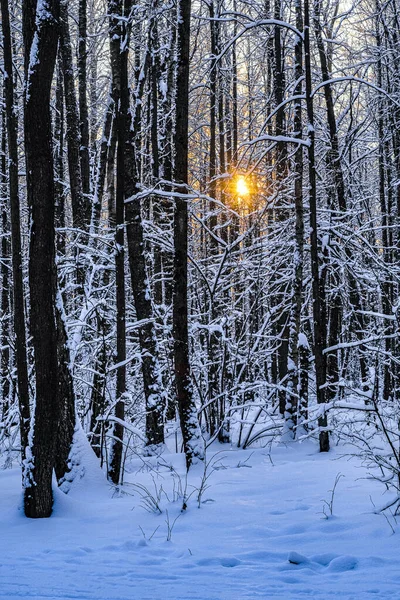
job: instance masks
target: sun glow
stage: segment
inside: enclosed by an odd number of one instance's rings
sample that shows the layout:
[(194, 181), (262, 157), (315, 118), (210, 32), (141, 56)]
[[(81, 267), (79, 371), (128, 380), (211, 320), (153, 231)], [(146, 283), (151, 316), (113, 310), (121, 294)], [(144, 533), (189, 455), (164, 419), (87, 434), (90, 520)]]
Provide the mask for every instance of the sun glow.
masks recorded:
[(236, 182), (236, 191), (239, 197), (241, 197), (248, 196), (250, 192), (246, 181), (244, 177), (239, 177)]

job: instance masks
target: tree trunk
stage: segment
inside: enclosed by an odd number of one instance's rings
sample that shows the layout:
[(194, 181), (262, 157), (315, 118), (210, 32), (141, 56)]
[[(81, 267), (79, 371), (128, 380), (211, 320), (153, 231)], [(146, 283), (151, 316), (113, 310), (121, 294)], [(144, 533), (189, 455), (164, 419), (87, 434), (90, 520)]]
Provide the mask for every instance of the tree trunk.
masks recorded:
[[(36, 27), (34, 31), (27, 27), (33, 23), (30, 19), (24, 19), (24, 33), (26, 69), (25, 124), (25, 142), (28, 200), (31, 212), (31, 225), (29, 271), (30, 301), (31, 308), (30, 321), (35, 360), (36, 382), (36, 397), (33, 434), (25, 469), (25, 515), (34, 518), (51, 516), (53, 502), (52, 483), (59, 418), (57, 343), (57, 333), (55, 311), (56, 289), (54, 209), (54, 190), (50, 95), (58, 44), (58, 3), (54, 0), (44, 0), (36, 20)], [(32, 0), (24, 0), (24, 15), (31, 15), (36, 2)], [(34, 37), (35, 52), (31, 52), (31, 43)]]
[[(158, 451), (164, 442), (164, 434), (163, 417), (165, 402), (162, 389), (157, 342), (146, 264), (143, 229), (140, 201), (136, 199), (125, 204), (129, 261), (132, 289), (137, 319), (142, 322), (139, 332), (139, 337), (146, 411), (146, 446), (149, 453)], [(131, 132), (125, 146), (125, 170), (126, 174), (124, 193), (126, 199), (131, 198), (138, 192), (138, 185), (140, 169), (137, 152), (136, 140), (140, 138), (140, 121), (138, 113), (144, 88), (144, 80), (138, 85), (134, 101), (135, 109), (131, 126), (129, 106), (130, 102), (129, 93), (126, 55), (123, 59), (122, 64), (123, 80), (121, 105), (127, 125), (127, 131)], [(144, 56), (144, 69), (148, 70), (150, 56)], [(149, 33), (153, 30), (150, 22)]]
[[(303, 181), (303, 146), (299, 143), (295, 153), (294, 162), (295, 178), (294, 189), (295, 211), (295, 234), (294, 271), (289, 340), (289, 352), (288, 371), (290, 375), (290, 386), (291, 395), (286, 397), (285, 416), (288, 428), (294, 435), (297, 424), (299, 407), (304, 405), (304, 399), (300, 395), (302, 389), (300, 379), (300, 360), (299, 351), (304, 344), (299, 344), (303, 295), (304, 232)], [(295, 102), (294, 129), (296, 137), (302, 139), (302, 107), (301, 103), (303, 70), (303, 43), (301, 38), (297, 36), (295, 42), (295, 80), (297, 84), (293, 95), (300, 97)], [(299, 31), (303, 31), (303, 22), (301, 0), (296, 0), (296, 26)]]
[(89, 123), (87, 100), (87, 0), (79, 0), (78, 21), (78, 52), (77, 59), (78, 81), (79, 109), (80, 147), (80, 160), (82, 184), (82, 190), (85, 200), (84, 204), (85, 208), (85, 212), (84, 219), (86, 227), (89, 225), (91, 217), (91, 206), (89, 197), (90, 191), (90, 182)]
[[(283, 104), (285, 84), (284, 61), (284, 50), (280, 26), (274, 26), (274, 58), (275, 58), (273, 75), (274, 79), (274, 92), (276, 109), (275, 135), (279, 137), (283, 136), (285, 132), (285, 114)], [(289, 322), (290, 316), (285, 305), (286, 287), (285, 283), (280, 283), (277, 288), (275, 303), (280, 306), (279, 317), (277, 321), (277, 334), (279, 341), (276, 358), (277, 364), (278, 380), (282, 382), (286, 378), (288, 370), (289, 330)], [(288, 169), (286, 143), (280, 139), (276, 145), (275, 163), (278, 200), (275, 212), (277, 222), (285, 222), (289, 212), (285, 208), (285, 179)], [(287, 401), (285, 390), (278, 390), (280, 413), (284, 414)], [(282, 0), (274, 0), (274, 19), (281, 20), (282, 14)], [(277, 279), (284, 278), (286, 265), (279, 264), (276, 275)]]
[[(55, 202), (55, 220), (56, 228), (65, 228), (65, 199), (66, 195), (65, 188), (64, 155), (64, 92), (61, 61), (59, 57), (57, 69), (56, 94), (54, 128), (55, 150), (55, 189), (56, 193)], [(66, 245), (65, 242), (65, 232), (62, 231), (57, 234), (56, 247), (59, 254), (65, 254)]]
[(92, 221), (91, 225), (93, 230), (96, 231), (100, 224), (105, 183), (106, 182), (107, 162), (111, 141), (112, 130), (114, 121), (114, 101), (110, 96), (107, 108), (104, 121), (103, 133), (101, 142), (97, 168), (93, 202)]
[(3, 42), (4, 64), (5, 76), (4, 80), (7, 121), (7, 135), (9, 159), (9, 181), (11, 220), (11, 237), (12, 255), (14, 326), (19, 408), (20, 416), (20, 429), (22, 460), (26, 458), (26, 449), (28, 445), (28, 436), (30, 419), (28, 374), (24, 302), (25, 297), (23, 283), (21, 235), (19, 186), (18, 177), (18, 151), (17, 128), (17, 108), (14, 103), (12, 48), (8, 4), (8, 0), (1, 0)]
[[(313, 326), (317, 403), (323, 405), (326, 401), (325, 387), (326, 379), (326, 361), (324, 353), (324, 342), (326, 334), (326, 324), (322, 319), (321, 300), (323, 293), (321, 286), (319, 268), (319, 250), (317, 220), (317, 196), (315, 162), (315, 142), (314, 113), (312, 93), (312, 78), (310, 46), (310, 31), (309, 0), (304, 0), (304, 47), (306, 94), (309, 139), (308, 154), (310, 221), (311, 261), (312, 290)], [(327, 427), (327, 417), (325, 412), (318, 418), (320, 451), (324, 452), (329, 451), (329, 435)]]
[(1, 325), (1, 359), (0, 368), (2, 409), (0, 415), (4, 421), (9, 409), (11, 372), (10, 355), (10, 345), (11, 331), (9, 314), (11, 314), (10, 290), (11, 286), (9, 266), (11, 254), (10, 240), (9, 213), (9, 207), (6, 201), (7, 195), (7, 178), (6, 174), (7, 170), (6, 163), (7, 150), (6, 139), (6, 114), (3, 109), (1, 123), (1, 147), (0, 170), (0, 197), (2, 198), (1, 209), (1, 261), (0, 265), (1, 271), (1, 312), (2, 316)]
[[(122, 64), (124, 56), (127, 52), (128, 40), (123, 37), (127, 34), (124, 26), (120, 24), (123, 9), (121, 0), (109, 0), (110, 26), (110, 41), (113, 93), (113, 99), (116, 109), (117, 158), (116, 167), (116, 195), (115, 268), (117, 325), (116, 354), (117, 367), (116, 380), (116, 396), (115, 415), (119, 421), (123, 421), (125, 416), (125, 405), (124, 396), (126, 392), (126, 321), (124, 258), (125, 254), (124, 247), (125, 243), (124, 224), (124, 193), (125, 161), (124, 154), (126, 135), (126, 120), (121, 104), (121, 93), (124, 85)], [(108, 475), (113, 484), (118, 484), (122, 481), (121, 464), (122, 466), (123, 437), (124, 431), (121, 422), (115, 421), (113, 428), (113, 438), (111, 446), (111, 456)], [(125, 51), (120, 50), (125, 40)]]
[(62, 60), (64, 79), (66, 114), (66, 134), (68, 149), (68, 163), (71, 194), (73, 225), (75, 228), (84, 229), (88, 223), (87, 216), (89, 212), (88, 201), (83, 195), (82, 178), (80, 162), (80, 139), (78, 106), (76, 96), (74, 78), (72, 52), (68, 19), (68, 0), (60, 0), (60, 47)]
[[(329, 71), (328, 59), (323, 40), (320, 19), (321, 0), (315, 0), (314, 7), (314, 24), (321, 67), (322, 80), (325, 84), (323, 88), (324, 92), (327, 111), (327, 116), (330, 139), (331, 150), (329, 158), (334, 177), (334, 181), (339, 211), (344, 215), (347, 210), (346, 194), (343, 171), (339, 149), (339, 143), (332, 91), (330, 83), (331, 75)], [(363, 340), (365, 327), (364, 318), (361, 312), (362, 304), (357, 282), (351, 267), (352, 258), (351, 251), (347, 245), (345, 248), (346, 262), (351, 265), (348, 269), (348, 276), (350, 292), (349, 297), (351, 307), (353, 312), (352, 317), (352, 322), (355, 334), (359, 341)], [(360, 345), (360, 367), (362, 384), (365, 390), (368, 384), (368, 368), (364, 353), (366, 348)], [(337, 299), (336, 300), (336, 310), (338, 310)]]
[(189, 357), (188, 322), (188, 210), (187, 202), (184, 196), (188, 179), (188, 113), (189, 83), (189, 54), (191, 0), (178, 0), (177, 70), (176, 93), (176, 117), (174, 143), (175, 160), (174, 165), (174, 181), (181, 196), (176, 197), (174, 221), (174, 272), (173, 313), (174, 358), (175, 378), (178, 407), (187, 467), (188, 469), (196, 459), (203, 459), (203, 443), (199, 429), (196, 406), (193, 399)]
[(75, 474), (68, 475), (70, 471), (69, 458), (76, 424), (75, 401), (75, 396), (72, 375), (70, 369), (70, 357), (62, 298), (58, 290), (57, 295), (55, 312), (56, 316), (57, 338), (58, 380), (59, 423), (58, 429), (55, 464), (55, 472), (59, 486)]

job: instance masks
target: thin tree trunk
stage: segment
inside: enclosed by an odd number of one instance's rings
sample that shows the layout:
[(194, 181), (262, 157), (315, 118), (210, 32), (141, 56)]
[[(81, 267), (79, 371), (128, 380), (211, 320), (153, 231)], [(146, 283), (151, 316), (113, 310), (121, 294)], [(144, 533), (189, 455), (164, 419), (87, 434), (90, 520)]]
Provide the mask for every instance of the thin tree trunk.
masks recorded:
[(95, 370), (93, 380), (90, 407), (91, 408), (90, 419), (90, 431), (91, 435), (90, 442), (93, 449), (98, 458), (102, 458), (101, 437), (101, 424), (97, 419), (104, 414), (106, 407), (106, 401), (105, 392), (107, 368), (107, 347), (105, 337), (109, 327), (107, 322), (103, 315), (97, 310), (97, 330), (102, 337), (100, 349), (96, 357)]
[[(123, 14), (122, 0), (109, 0), (110, 26), (110, 44), (113, 90), (113, 98), (116, 108), (117, 159), (116, 166), (116, 197), (115, 266), (117, 326), (116, 353), (117, 368), (116, 379), (116, 396), (115, 415), (119, 421), (115, 422), (113, 428), (113, 438), (111, 448), (111, 457), (108, 476), (114, 484), (118, 484), (122, 481), (121, 464), (122, 466), (123, 436), (124, 432), (122, 422), (125, 416), (125, 406), (124, 395), (126, 391), (126, 320), (124, 260), (125, 254), (124, 247), (125, 243), (124, 224), (124, 193), (125, 161), (124, 154), (126, 135), (126, 119), (122, 107), (121, 91), (125, 83), (123, 79), (122, 66), (123, 57), (127, 52), (128, 40), (124, 39), (125, 27), (119, 21)], [(121, 50), (124, 40), (126, 50)]]
[(90, 158), (89, 147), (90, 143), (89, 134), (89, 123), (87, 99), (87, 0), (79, 0), (78, 21), (78, 52), (77, 59), (78, 81), (79, 109), (80, 147), (80, 160), (82, 184), (82, 190), (85, 197), (85, 213), (84, 218), (86, 226), (89, 225), (91, 217), (91, 209), (89, 197), (90, 191)]
[(56, 315), (57, 339), (58, 379), (59, 419), (55, 463), (55, 472), (59, 485), (63, 484), (67, 480), (71, 481), (74, 474), (69, 475), (70, 470), (69, 459), (76, 424), (75, 401), (75, 396), (72, 375), (70, 368), (70, 356), (62, 298), (59, 290), (57, 293), (55, 313)]
[(115, 159), (117, 143), (117, 128), (115, 116), (113, 117), (111, 128), (111, 134), (107, 156), (106, 180), (107, 190), (107, 198), (108, 226), (111, 228), (115, 227), (116, 218), (115, 215), (116, 211), (115, 206)]
[(1, 207), (1, 316), (1, 361), (0, 366), (2, 411), (1, 409), (2, 420), (8, 414), (10, 394), (10, 373), (11, 369), (10, 358), (10, 344), (11, 332), (10, 321), (12, 309), (10, 299), (11, 287), (9, 266), (11, 255), (9, 217), (9, 209), (7, 201), (7, 174), (6, 159), (7, 153), (6, 136), (6, 113), (3, 109), (1, 123), (1, 148), (0, 171), (0, 196), (2, 200)]
[(181, 193), (182, 197), (176, 197), (174, 221), (174, 276), (173, 309), (174, 363), (176, 389), (180, 421), (187, 468), (198, 458), (203, 458), (203, 444), (199, 429), (196, 406), (193, 399), (189, 357), (188, 320), (188, 208), (185, 193), (185, 187), (188, 182), (188, 113), (189, 83), (189, 57), (191, 0), (178, 0), (177, 70), (176, 93), (176, 116), (174, 142), (175, 159), (174, 164), (174, 180), (177, 185), (177, 191)]
[(99, 226), (100, 222), (106, 177), (107, 167), (107, 161), (109, 154), (114, 117), (114, 102), (111, 96), (108, 103), (104, 121), (103, 134), (100, 147), (100, 151), (96, 176), (96, 182), (94, 188), (92, 227), (95, 231)]
[(80, 162), (80, 146), (79, 115), (75, 89), (72, 52), (68, 19), (68, 0), (60, 0), (60, 46), (62, 59), (64, 79), (66, 114), (66, 134), (68, 149), (68, 161), (72, 208), (73, 226), (79, 229), (84, 229), (88, 223), (88, 200), (83, 196), (82, 178)]
[[(275, 104), (277, 108), (275, 123), (275, 135), (279, 137), (283, 136), (285, 132), (285, 115), (283, 103), (285, 84), (283, 46), (280, 26), (274, 26), (274, 68), (273, 72)], [(277, 323), (277, 332), (280, 342), (276, 353), (278, 380), (282, 381), (286, 378), (288, 366), (289, 336), (289, 322), (290, 316), (285, 305), (286, 287), (285, 283), (280, 283), (277, 288), (275, 303), (280, 307)], [(284, 222), (288, 215), (285, 205), (285, 177), (287, 173), (287, 153), (285, 141), (279, 140), (276, 145), (275, 165), (278, 200), (275, 212), (277, 222)], [(280, 411), (284, 415), (287, 400), (285, 390), (278, 391)], [(282, 0), (274, 0), (274, 18), (281, 21), (282, 5)], [(275, 277), (280, 278), (284, 277), (285, 264), (280, 264)]]
[[(312, 93), (312, 78), (310, 46), (310, 29), (309, 0), (304, 0), (304, 55), (306, 90), (306, 99), (308, 122), (308, 133), (309, 137), (308, 154), (310, 221), (311, 261), (312, 289), (313, 327), (314, 339), (314, 348), (317, 400), (318, 404), (324, 404), (326, 400), (325, 390), (326, 376), (326, 362), (324, 352), (324, 343), (326, 332), (326, 323), (322, 321), (321, 299), (323, 292), (321, 288), (319, 269), (319, 251), (317, 221), (317, 196), (315, 162), (315, 142), (314, 113)], [(318, 422), (320, 430), (319, 436), (320, 452), (329, 451), (329, 437), (326, 412), (319, 417)]]
[(11, 224), (12, 267), (13, 279), (13, 297), (15, 345), (20, 419), (21, 450), (23, 461), (26, 457), (26, 449), (28, 445), (28, 437), (30, 418), (28, 372), (25, 321), (22, 259), (20, 209), (18, 170), (17, 108), (14, 103), (13, 74), (12, 62), (13, 64), (8, 0), (1, 0), (3, 44), (5, 79), (4, 83), (7, 119), (7, 135), (9, 159), (9, 180)]
[[(321, 67), (322, 80), (326, 84), (323, 86), (327, 111), (328, 126), (330, 137), (331, 152), (329, 156), (333, 173), (338, 206), (341, 213), (345, 214), (347, 210), (346, 193), (342, 165), (339, 150), (339, 145), (336, 118), (335, 116), (333, 99), (332, 88), (329, 82), (331, 77), (328, 64), (328, 59), (323, 40), (320, 20), (321, 0), (315, 0), (314, 7), (314, 24)], [(349, 267), (348, 272), (349, 285), (350, 291), (349, 298), (353, 313), (352, 318), (354, 325), (354, 331), (356, 336), (359, 341), (363, 340), (365, 327), (364, 318), (361, 311), (362, 304), (355, 275)], [(360, 344), (360, 366), (362, 385), (366, 390), (368, 385), (368, 369), (367, 362), (364, 355), (365, 351), (365, 347)], [(347, 262), (351, 264), (352, 259), (351, 252), (348, 246), (345, 246), (345, 251)], [(332, 334), (334, 331), (334, 327), (332, 327)], [(338, 338), (339, 331), (336, 332)]]
[[(238, 84), (237, 61), (237, 57), (236, 42), (234, 42), (232, 46), (232, 170), (236, 167), (238, 156)], [(233, 32), (234, 38), (237, 34), (237, 21), (235, 18), (234, 25), (234, 30)], [(234, 0), (234, 12), (236, 12), (236, 0)]]
[[(209, 197), (216, 199), (217, 195), (217, 191), (216, 174), (217, 170), (216, 145), (216, 129), (217, 91), (217, 73), (218, 67), (216, 58), (218, 54), (217, 38), (218, 30), (215, 18), (214, 1), (212, 0), (209, 5), (210, 25), (210, 42), (211, 54), (209, 78), (210, 80), (210, 126), (209, 149)], [(209, 334), (208, 339), (208, 401), (211, 402), (207, 412), (208, 420), (208, 429), (211, 436), (213, 436), (218, 426), (217, 411), (216, 401), (212, 401), (219, 394), (218, 377), (218, 372), (219, 362), (217, 358), (218, 342), (218, 336), (216, 332), (212, 330)], [(216, 233), (217, 223), (217, 215), (215, 203), (211, 202), (210, 209), (209, 227), (212, 233)], [(218, 253), (218, 246), (214, 236), (209, 236), (209, 249), (211, 261), (215, 260)], [(215, 295), (213, 294), (210, 298), (209, 320), (211, 324), (217, 316), (217, 308), (215, 304)], [(214, 273), (210, 272), (210, 277), (214, 277)], [(211, 264), (213, 268), (213, 261)]]
[[(59, 57), (58, 62), (56, 88), (56, 112), (54, 121), (55, 155), (55, 187), (56, 191), (55, 206), (55, 223), (57, 228), (65, 228), (65, 183), (64, 160), (64, 93), (61, 61)], [(57, 251), (61, 254), (65, 254), (65, 232), (58, 232), (56, 243)]]
[[(295, 211), (295, 240), (294, 263), (294, 275), (289, 340), (289, 356), (288, 371), (290, 375), (290, 386), (291, 395), (286, 397), (285, 416), (288, 428), (294, 437), (294, 429), (297, 424), (299, 407), (304, 405), (304, 399), (299, 395), (302, 390), (300, 382), (300, 374), (301, 370), (300, 359), (301, 347), (305, 344), (299, 343), (303, 294), (304, 233), (303, 181), (303, 146), (299, 143), (295, 153), (294, 162), (295, 178), (294, 189)], [(295, 58), (295, 80), (297, 84), (293, 95), (300, 97), (295, 102), (294, 129), (296, 137), (302, 139), (302, 105), (301, 101), (303, 72), (303, 41), (297, 35), (294, 48)], [(296, 10), (296, 26), (299, 31), (303, 31), (303, 21), (301, 0), (296, 0), (295, 6)]]
[[(391, 192), (389, 184), (387, 192), (388, 196), (386, 199), (385, 170), (385, 163), (389, 161), (389, 150), (385, 142), (384, 127), (384, 117), (385, 101), (381, 98), (378, 110), (378, 130), (379, 146), (378, 161), (379, 183), (379, 197), (380, 203), (383, 258), (385, 264), (389, 266), (392, 261), (392, 244), (390, 223), (389, 196)], [(389, 358), (393, 349), (393, 340), (388, 337), (385, 340), (385, 350), (387, 354), (384, 364), (383, 373), (383, 397), (386, 401), (393, 394), (394, 383), (392, 375), (391, 362)], [(383, 276), (385, 279), (381, 285), (382, 293), (382, 306), (384, 314), (391, 315), (393, 303), (393, 280), (386, 271)], [(380, 53), (377, 63), (377, 84), (379, 88), (382, 88), (383, 83), (381, 54), (382, 50), (382, 42), (378, 20), (375, 27), (376, 46)], [(378, 16), (380, 10), (380, 6), (378, 0), (376, 3), (376, 11)], [(387, 328), (387, 333), (393, 333), (393, 327)]]

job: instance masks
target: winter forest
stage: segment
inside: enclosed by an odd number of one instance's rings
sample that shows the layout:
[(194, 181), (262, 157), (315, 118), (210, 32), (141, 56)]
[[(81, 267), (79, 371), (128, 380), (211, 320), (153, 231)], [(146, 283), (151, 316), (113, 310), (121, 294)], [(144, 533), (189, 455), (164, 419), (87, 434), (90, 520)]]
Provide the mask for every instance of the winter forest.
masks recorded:
[(396, 538), (400, 503), (400, 5), (396, 0), (129, 0), (1, 0), (0, 59), (0, 505), (1, 509), (0, 596), (33, 598), (215, 600), (330, 598), (399, 598)]

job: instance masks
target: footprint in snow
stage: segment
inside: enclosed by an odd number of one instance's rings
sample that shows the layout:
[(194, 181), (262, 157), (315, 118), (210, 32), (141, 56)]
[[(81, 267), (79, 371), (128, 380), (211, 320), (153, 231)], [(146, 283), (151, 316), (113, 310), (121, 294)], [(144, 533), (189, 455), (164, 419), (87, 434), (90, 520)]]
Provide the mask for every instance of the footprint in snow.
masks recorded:
[(310, 509), (311, 507), (309, 505), (305, 504), (297, 504), (294, 508), (293, 510), (296, 511), (306, 511)]
[(215, 558), (209, 558), (201, 559), (197, 562), (198, 566), (208, 566), (219, 565), (226, 568), (231, 568), (239, 565), (242, 562), (234, 557), (217, 557)]
[(288, 558), (289, 563), (296, 565), (304, 565), (311, 564), (311, 561), (307, 557), (296, 552), (293, 551), (289, 553)]

